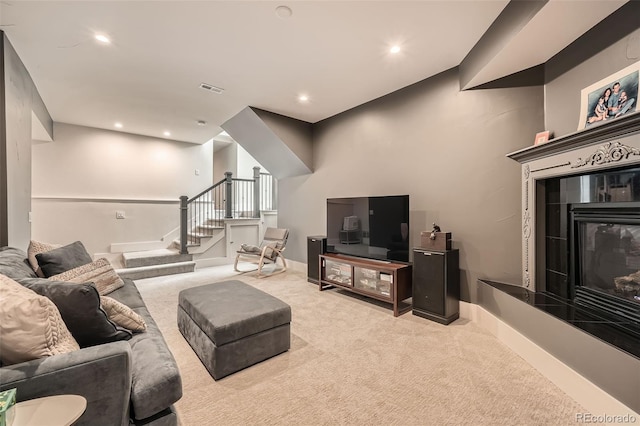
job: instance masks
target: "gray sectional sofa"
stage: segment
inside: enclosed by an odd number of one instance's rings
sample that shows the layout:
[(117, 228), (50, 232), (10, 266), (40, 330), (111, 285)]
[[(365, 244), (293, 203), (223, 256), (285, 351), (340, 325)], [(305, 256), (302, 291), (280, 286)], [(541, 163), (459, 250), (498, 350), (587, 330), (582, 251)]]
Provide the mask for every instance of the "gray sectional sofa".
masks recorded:
[[(173, 405), (182, 395), (182, 386), (178, 368), (175, 360), (133, 281), (125, 279), (125, 286), (114, 291), (109, 296), (128, 306), (145, 319), (147, 331), (133, 334), (132, 338), (82, 348), (73, 352), (0, 367), (0, 391), (17, 387), (17, 401), (59, 394), (72, 394), (81, 395), (87, 399), (87, 409), (76, 424), (81, 425), (177, 425), (178, 421)], [(37, 277), (29, 265), (26, 253), (15, 248), (3, 247), (0, 251), (0, 273), (28, 287), (44, 285), (52, 282)]]

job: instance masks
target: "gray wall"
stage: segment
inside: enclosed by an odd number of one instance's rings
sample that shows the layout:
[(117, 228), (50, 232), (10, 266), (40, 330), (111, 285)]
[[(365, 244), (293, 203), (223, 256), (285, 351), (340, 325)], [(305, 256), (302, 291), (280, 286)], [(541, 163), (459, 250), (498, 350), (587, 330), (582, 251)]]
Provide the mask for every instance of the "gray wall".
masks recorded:
[(286, 145), (308, 168), (312, 170), (313, 162), (312, 129), (312, 125), (307, 122), (290, 118), (274, 113), (256, 108), (251, 108), (264, 122)]
[(306, 262), (306, 236), (325, 234), (326, 198), (333, 197), (410, 194), (411, 245), (419, 246), (420, 232), (429, 229), (434, 221), (453, 234), (454, 248), (460, 249), (462, 300), (475, 300), (475, 279), (489, 277), (494, 280), (519, 284), (521, 280), (520, 166), (504, 155), (532, 144), (535, 133), (543, 129), (543, 91), (541, 86), (533, 87), (459, 91), (458, 69), (453, 69), (318, 123), (314, 127), (313, 174), (279, 180), (279, 226), (291, 229), (287, 251), (293, 260)]
[(580, 112), (580, 93), (582, 89), (640, 60), (640, 2), (632, 0), (553, 58), (545, 66), (546, 82), (545, 89), (545, 128), (553, 132), (556, 137), (572, 133), (577, 131)]
[[(0, 232), (0, 236), (4, 235), (6, 239), (3, 243), (26, 250), (31, 236), (31, 228), (29, 220), (29, 213), (31, 209), (31, 155), (32, 133), (32, 111), (36, 113), (39, 118), (48, 130), (52, 121), (28, 72), (6, 36), (2, 33), (4, 72), (2, 84), (4, 85), (5, 131), (4, 148), (5, 155), (3, 159), (2, 168), (6, 167), (6, 182), (0, 181), (6, 188), (6, 194), (0, 193), (3, 199), (0, 203), (0, 208), (6, 207), (6, 229)], [(1, 220), (0, 226), (5, 226)]]

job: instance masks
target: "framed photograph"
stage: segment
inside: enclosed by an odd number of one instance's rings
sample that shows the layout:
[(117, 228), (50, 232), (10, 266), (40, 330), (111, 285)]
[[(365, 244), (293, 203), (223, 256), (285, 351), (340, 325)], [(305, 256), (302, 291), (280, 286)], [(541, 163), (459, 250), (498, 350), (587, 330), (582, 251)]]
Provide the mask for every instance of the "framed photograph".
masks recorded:
[(534, 142), (534, 145), (539, 145), (548, 142), (550, 137), (550, 131), (543, 131), (545, 132), (540, 132), (536, 134)]
[(585, 88), (581, 92), (581, 105), (580, 118), (578, 130), (604, 123), (610, 120), (615, 120), (627, 114), (638, 110), (638, 90), (640, 71), (640, 61), (615, 73), (610, 76), (595, 83)]

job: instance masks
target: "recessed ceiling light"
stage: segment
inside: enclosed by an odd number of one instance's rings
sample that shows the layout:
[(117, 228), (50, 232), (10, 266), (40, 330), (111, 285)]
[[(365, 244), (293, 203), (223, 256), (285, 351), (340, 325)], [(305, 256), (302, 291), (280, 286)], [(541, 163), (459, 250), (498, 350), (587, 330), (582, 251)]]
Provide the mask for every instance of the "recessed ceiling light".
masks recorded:
[(115, 122), (117, 123), (114, 123), (114, 127), (119, 128), (123, 128), (123, 124), (119, 122)]
[(284, 19), (288, 18), (292, 16), (292, 9), (287, 6), (282, 5), (277, 7), (276, 6), (275, 12), (277, 16)]
[(389, 53), (395, 54), (399, 53), (401, 49), (400, 46), (396, 45), (392, 46), (389, 51), (391, 52)]
[(95, 37), (96, 40), (104, 44), (108, 44), (112, 42), (111, 41), (106, 35), (102, 34), (96, 34)]
[(171, 133), (169, 131), (165, 131), (164, 130), (163, 135), (167, 137), (171, 136)]
[(207, 122), (203, 120), (197, 120), (197, 122), (196, 122), (198, 126), (206, 126)]
[(308, 102), (309, 100), (309, 99), (308, 95), (302, 94), (298, 96), (298, 100), (301, 102)]

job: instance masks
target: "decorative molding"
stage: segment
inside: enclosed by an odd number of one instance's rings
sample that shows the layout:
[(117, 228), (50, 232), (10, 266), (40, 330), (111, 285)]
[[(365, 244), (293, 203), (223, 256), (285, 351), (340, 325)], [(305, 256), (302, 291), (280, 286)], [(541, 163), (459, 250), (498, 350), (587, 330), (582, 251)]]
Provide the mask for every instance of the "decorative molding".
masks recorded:
[(511, 153), (506, 156), (522, 164), (524, 164), (538, 159), (549, 157), (558, 154), (574, 151), (575, 149), (598, 143), (610, 142), (615, 139), (619, 139), (640, 132), (640, 110), (615, 120), (607, 121), (602, 124), (589, 127), (571, 134), (553, 139), (546, 143), (537, 145), (533, 145)]
[(556, 168), (558, 168), (570, 165), (572, 163), (568, 162), (565, 162), (563, 163), (551, 166), (541, 168), (533, 170), (533, 172), (537, 172), (544, 171)]
[(74, 202), (85, 202), (108, 203), (121, 203), (154, 204), (180, 204), (180, 199), (155, 199), (133, 198), (100, 198), (76, 196), (43, 196), (33, 195), (32, 200), (51, 201)]
[(530, 167), (527, 163), (524, 167), (524, 175), (525, 179), (528, 179), (530, 175)]
[(618, 142), (609, 142), (599, 147), (595, 152), (585, 159), (579, 158), (570, 168), (578, 168), (587, 165), (600, 165), (627, 159), (631, 155), (640, 155), (640, 149), (631, 147)]

